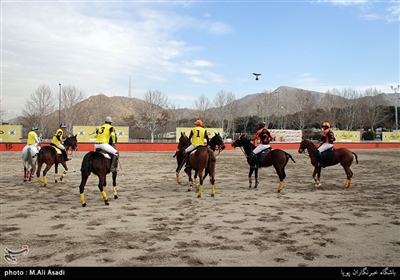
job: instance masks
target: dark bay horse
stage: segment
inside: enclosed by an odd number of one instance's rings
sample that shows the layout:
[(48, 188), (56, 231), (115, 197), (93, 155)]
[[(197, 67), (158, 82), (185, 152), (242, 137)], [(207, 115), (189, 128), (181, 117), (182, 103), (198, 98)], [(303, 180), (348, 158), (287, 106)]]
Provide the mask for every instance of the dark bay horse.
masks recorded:
[[(83, 158), (80, 171), (81, 171), (81, 182), (79, 187), (80, 197), (81, 202), (83, 207), (87, 206), (86, 205), (84, 190), (85, 186), (89, 176), (92, 173), (98, 176), (98, 188), (102, 195), (105, 205), (109, 205), (106, 189), (107, 184), (106, 179), (107, 174), (110, 173), (111, 167), (111, 155), (104, 151), (97, 150), (88, 152)], [(112, 172), (112, 177), (113, 191), (114, 199), (118, 199), (116, 181), (117, 175), (117, 171)]]
[[(265, 167), (274, 166), (275, 169), (280, 181), (278, 189), (278, 192), (282, 191), (283, 187), (283, 182), (286, 177), (285, 168), (290, 158), (295, 164), (295, 161), (292, 156), (288, 153), (280, 149), (271, 149), (268, 153), (262, 152), (258, 154), (259, 158), (260, 167)], [(248, 176), (249, 184), (249, 188), (252, 188), (252, 177), (253, 171), (255, 174), (255, 183), (254, 188), (257, 188), (259, 183), (258, 178), (258, 169), (253, 166), (251, 162), (251, 156), (253, 151), (255, 147), (251, 140), (252, 139), (247, 138), (245, 134), (243, 134), (231, 144), (233, 148), (240, 147), (245, 155), (250, 168)]]
[[(36, 173), (39, 186), (47, 187), (47, 179), (46, 174), (54, 164), (55, 170), (54, 179), (57, 184), (58, 180), (58, 165), (60, 164), (64, 167), (64, 171), (60, 178), (61, 182), (68, 172), (68, 167), (60, 150), (52, 145), (42, 146), (37, 156), (37, 162), (38, 164)], [(65, 138), (63, 144), (67, 152), (70, 149), (74, 151), (78, 150), (77, 134)], [(43, 172), (43, 178), (40, 177), (41, 169), (43, 164), (47, 164)]]
[[(335, 165), (339, 163), (341, 164), (346, 174), (347, 178), (344, 185), (344, 188), (347, 189), (350, 185), (352, 181), (353, 173), (350, 168), (353, 162), (354, 156), (358, 165), (358, 155), (348, 149), (343, 147), (344, 148), (335, 148), (329, 149), (321, 154), (322, 156), (326, 167)], [(314, 166), (314, 170), (312, 176), (315, 182), (315, 187), (318, 188), (321, 186), (321, 182), (320, 178), (321, 172), (321, 167), (318, 167), (318, 160), (316, 154), (317, 148), (315, 144), (308, 139), (303, 137), (298, 151), (300, 153), (304, 153), (307, 149), (312, 165)]]

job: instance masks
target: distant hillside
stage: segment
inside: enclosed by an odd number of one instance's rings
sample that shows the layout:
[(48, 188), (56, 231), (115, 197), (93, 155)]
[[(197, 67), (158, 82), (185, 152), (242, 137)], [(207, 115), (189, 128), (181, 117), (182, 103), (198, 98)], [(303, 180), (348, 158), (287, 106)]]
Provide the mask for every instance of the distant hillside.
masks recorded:
[[(275, 100), (279, 100), (279, 107), (285, 108), (284, 114), (292, 114), (300, 110), (300, 106), (296, 106), (296, 99), (306, 94), (313, 102), (314, 106), (320, 106), (321, 103), (328, 107), (339, 106), (342, 104), (350, 104), (369, 99), (369, 103), (387, 106), (393, 105), (394, 94), (381, 94), (375, 97), (365, 97), (353, 99), (348, 99), (335, 95), (285, 86), (281, 86), (270, 93), (256, 93), (248, 95), (235, 101), (238, 109), (238, 116), (242, 117), (251, 114), (257, 114), (257, 101), (264, 95), (272, 96)], [(82, 125), (97, 125), (102, 123), (106, 115), (112, 116), (114, 125), (124, 125), (123, 118), (132, 115), (136, 115), (137, 109), (144, 105), (145, 101), (137, 98), (133, 98), (118, 96), (108, 97), (102, 93), (88, 98), (77, 104), (74, 109), (74, 116), (77, 120), (75, 123)], [(196, 110), (185, 108), (178, 108), (175, 113), (181, 119), (192, 119), (196, 114)], [(54, 126), (58, 121), (58, 111), (49, 115), (54, 122)], [(16, 124), (19, 123), (19, 118), (11, 119), (10, 123)], [(212, 112), (216, 110), (214, 107), (208, 110)], [(273, 105), (277, 108), (277, 103)]]

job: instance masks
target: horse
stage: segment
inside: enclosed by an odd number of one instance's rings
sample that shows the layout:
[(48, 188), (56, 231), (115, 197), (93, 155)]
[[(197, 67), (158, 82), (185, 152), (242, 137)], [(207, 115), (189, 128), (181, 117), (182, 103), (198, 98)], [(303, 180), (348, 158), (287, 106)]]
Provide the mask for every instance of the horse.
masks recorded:
[[(348, 149), (343, 147), (344, 148), (331, 148), (326, 151), (322, 152), (322, 157), (326, 167), (335, 165), (339, 163), (341, 164), (346, 174), (347, 178), (344, 185), (344, 189), (347, 189), (350, 185), (352, 181), (353, 173), (350, 167), (352, 165), (354, 156), (358, 165), (358, 155)], [(316, 153), (317, 148), (315, 144), (308, 139), (302, 137), (298, 152), (304, 154), (306, 149), (308, 153), (310, 158), (311, 163), (314, 167), (314, 172), (313, 170), (312, 176), (315, 182), (315, 187), (317, 188), (321, 187), (321, 182), (320, 178), (321, 172), (321, 167), (318, 166), (318, 159)]]
[(174, 155), (173, 157), (175, 157), (177, 162), (177, 167), (175, 171), (176, 173), (176, 182), (180, 184), (181, 184), (179, 173), (181, 169), (185, 162), (185, 149), (190, 145), (190, 141), (188, 137), (185, 133), (186, 132), (181, 132), (181, 136), (180, 136), (177, 148), (177, 150)]
[[(181, 135), (179, 139), (178, 148), (173, 157), (176, 157), (177, 162), (176, 175), (176, 179), (177, 183), (181, 184), (179, 173), (185, 162), (184, 153), (185, 155), (185, 150), (190, 144), (190, 143), (189, 139), (185, 133), (186, 132), (181, 132)], [(210, 139), (209, 144), (210, 147), (214, 152), (218, 151), (219, 152), (215, 155), (218, 156), (226, 147), (221, 136), (218, 132), (215, 132), (213, 137)], [(194, 183), (197, 189), (198, 187), (197, 172), (195, 169), (194, 179)], [(203, 177), (203, 181), (209, 173), (209, 169), (206, 169), (204, 174)]]
[[(55, 168), (54, 178), (56, 184), (58, 181), (58, 165), (60, 164), (64, 167), (64, 171), (59, 179), (61, 182), (68, 172), (68, 168), (61, 151), (56, 147), (52, 145), (42, 146), (37, 156), (37, 162), (38, 164), (36, 173), (39, 186), (47, 187), (47, 179), (46, 174), (54, 164)], [(68, 137), (62, 142), (67, 152), (70, 148), (73, 152), (78, 150), (77, 134)], [(44, 178), (41, 178), (41, 169), (43, 164), (47, 164), (42, 174)]]
[[(96, 149), (96, 151), (91, 151), (86, 154), (83, 158), (80, 171), (81, 171), (81, 182), (79, 186), (80, 198), (82, 206), (85, 207), (86, 205), (84, 190), (87, 180), (91, 173), (97, 175), (99, 179), (98, 183), (98, 187), (102, 195), (105, 205), (109, 205), (106, 189), (107, 184), (106, 181), (106, 177), (111, 171), (111, 159), (112, 155), (100, 149)], [(112, 173), (112, 179), (114, 199), (118, 198), (116, 181), (117, 175), (117, 170)]]
[(30, 183), (34, 174), (36, 170), (37, 158), (36, 154), (38, 153), (38, 149), (35, 145), (31, 146), (32, 145), (27, 145), (23, 148), (21, 156), (23, 162), (24, 172), (24, 182), (28, 182)]
[[(279, 178), (278, 193), (282, 191), (283, 187), (283, 182), (286, 177), (285, 168), (290, 158), (295, 164), (294, 158), (288, 153), (280, 149), (275, 149), (269, 148), (268, 151), (263, 151), (257, 155), (260, 163), (260, 167), (265, 167), (274, 166), (276, 172)], [(257, 188), (259, 184), (258, 177), (258, 168), (254, 167), (251, 162), (252, 156), (253, 151), (255, 147), (251, 140), (252, 139), (247, 138), (245, 134), (242, 134), (231, 144), (233, 148), (240, 147), (245, 155), (250, 168), (248, 176), (249, 188), (252, 188), (252, 175), (254, 171), (255, 177), (255, 183), (254, 188)]]

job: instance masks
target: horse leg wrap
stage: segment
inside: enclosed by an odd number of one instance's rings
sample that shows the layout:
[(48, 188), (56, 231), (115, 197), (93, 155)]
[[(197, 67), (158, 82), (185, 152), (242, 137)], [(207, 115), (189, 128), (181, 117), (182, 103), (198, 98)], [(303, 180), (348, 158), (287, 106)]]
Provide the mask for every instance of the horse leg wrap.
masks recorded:
[(54, 175), (54, 181), (57, 182), (58, 182), (58, 178), (57, 180), (58, 175), (56, 172)]
[(259, 184), (259, 181), (257, 180), (255, 180), (255, 184), (254, 188), (257, 188)]
[(80, 200), (82, 205), (85, 205), (86, 204), (85, 200), (85, 196), (83, 192), (81, 195), (80, 193)]
[(104, 189), (101, 193), (103, 197), (103, 198), (105, 201), (108, 200), (107, 195), (105, 190)]
[(211, 196), (215, 196), (215, 187), (213, 184), (211, 187)]
[(278, 192), (280, 192), (283, 188), (283, 182), (281, 182), (279, 183)]
[(178, 173), (176, 173), (176, 182), (179, 183), (180, 183), (180, 178)]
[(189, 181), (188, 184), (188, 191), (191, 191), (192, 189), (193, 182), (191, 181)]
[(249, 188), (252, 188), (252, 178), (248, 178), (249, 184)]
[(44, 186), (43, 185), (43, 183), (40, 176), (39, 178), (38, 176), (37, 180), (38, 182), (40, 187)]
[(114, 196), (117, 196), (117, 188), (115, 185), (113, 188), (113, 192)]
[(47, 184), (47, 176), (43, 176), (43, 182), (46, 187)]
[(65, 169), (62, 174), (62, 178), (63, 178), (67, 175), (67, 171)]
[(198, 191), (198, 198), (200, 198), (202, 194), (203, 189), (203, 185), (200, 185)]

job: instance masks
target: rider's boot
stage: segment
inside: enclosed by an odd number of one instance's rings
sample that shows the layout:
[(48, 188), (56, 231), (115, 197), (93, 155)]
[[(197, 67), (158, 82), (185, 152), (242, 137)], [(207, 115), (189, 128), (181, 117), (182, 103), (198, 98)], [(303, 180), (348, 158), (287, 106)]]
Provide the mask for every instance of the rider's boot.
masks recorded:
[(190, 153), (191, 152), (186, 152), (185, 154), (185, 158), (186, 166), (184, 167), (190, 167), (189, 157)]
[(118, 156), (118, 152), (117, 155), (114, 155), (112, 156), (111, 165), (110, 171), (112, 172), (116, 172), (117, 170), (117, 164)]
[(64, 157), (65, 162), (66, 161), (69, 161), (70, 159), (70, 157), (69, 159), (66, 151), (67, 150), (61, 150)]
[(325, 166), (324, 167), (324, 162), (321, 154), (319, 150), (316, 150), (316, 154), (318, 161), (318, 162), (317, 166), (320, 167), (324, 168)]
[(254, 160), (254, 168), (260, 168), (259, 163), (258, 157), (257, 154), (252, 153), (251, 164)]

